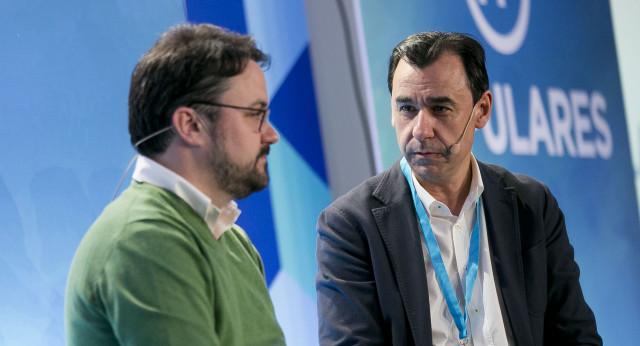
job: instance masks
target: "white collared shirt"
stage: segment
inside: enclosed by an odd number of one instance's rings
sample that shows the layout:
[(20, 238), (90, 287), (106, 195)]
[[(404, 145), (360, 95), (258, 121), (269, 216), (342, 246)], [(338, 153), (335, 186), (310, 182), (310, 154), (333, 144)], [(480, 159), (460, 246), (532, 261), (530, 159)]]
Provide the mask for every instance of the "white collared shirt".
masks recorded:
[(223, 233), (230, 229), (235, 223), (241, 212), (234, 201), (230, 201), (227, 205), (220, 209), (211, 203), (211, 199), (182, 177), (174, 172), (145, 156), (139, 155), (132, 176), (135, 181), (148, 183), (161, 187), (174, 193), (185, 201), (190, 206), (203, 218), (209, 227), (216, 239), (219, 239)]
[[(444, 263), (452, 285), (458, 299), (460, 307), (464, 309), (465, 276), (469, 253), (470, 238), (476, 219), (476, 202), (482, 194), (484, 187), (476, 159), (472, 156), (472, 180), (469, 193), (458, 216), (453, 215), (447, 206), (434, 198), (421, 186), (413, 174), (413, 182), (419, 197), (426, 211)], [(467, 331), (472, 341), (469, 345), (514, 345), (507, 335), (502, 317), (497, 290), (495, 284), (487, 237), (487, 232), (482, 203), (480, 203), (480, 244), (478, 272), (468, 309)], [(421, 236), (423, 253), (427, 276), (433, 345), (459, 345), (459, 332), (451, 315), (436, 276), (423, 236)]]

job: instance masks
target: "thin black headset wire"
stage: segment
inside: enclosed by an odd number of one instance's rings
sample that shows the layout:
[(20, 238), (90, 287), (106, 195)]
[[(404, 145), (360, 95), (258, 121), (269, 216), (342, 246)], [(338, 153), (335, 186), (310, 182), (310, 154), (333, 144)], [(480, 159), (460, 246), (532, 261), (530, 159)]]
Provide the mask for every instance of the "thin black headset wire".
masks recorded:
[(136, 153), (130, 161), (121, 178), (119, 182), (112, 198), (112, 202), (115, 199), (120, 189), (125, 177), (130, 169), (132, 165), (139, 155), (139, 154)]
[[(125, 177), (129, 171), (132, 165), (139, 155), (140, 154), (136, 153), (131, 160), (127, 166), (119, 182), (112, 198), (112, 202), (115, 199), (120, 189)], [(147, 140), (160, 134), (170, 130), (174, 126), (169, 126), (165, 127), (146, 136), (135, 143), (134, 147), (136, 150), (139, 145)]]
[[(356, 96), (356, 105), (359, 110), (360, 118), (364, 131), (365, 139), (367, 143), (366, 149), (370, 164), (371, 175), (377, 174), (373, 149), (373, 144), (368, 121), (367, 116), (366, 108), (362, 99), (362, 93), (358, 81), (358, 76), (356, 72), (356, 67), (355, 56), (353, 49), (350, 30), (345, 8), (344, 7), (343, 0), (336, 0), (342, 24), (346, 45), (347, 55), (349, 60), (351, 77), (353, 86)], [(366, 51), (361, 53), (366, 54)]]

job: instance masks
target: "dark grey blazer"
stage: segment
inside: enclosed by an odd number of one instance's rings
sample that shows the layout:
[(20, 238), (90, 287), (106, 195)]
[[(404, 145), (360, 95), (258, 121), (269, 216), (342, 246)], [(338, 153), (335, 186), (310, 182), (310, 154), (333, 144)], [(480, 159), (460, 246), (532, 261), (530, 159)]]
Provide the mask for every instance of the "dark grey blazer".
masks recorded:
[[(321, 213), (317, 227), (318, 234), (317, 247), (318, 273), (316, 279), (320, 345), (432, 345), (427, 282), (421, 246), (420, 232), (408, 185), (401, 171), (398, 161), (388, 170), (368, 180), (334, 202)], [(593, 313), (584, 300), (579, 281), (579, 269), (573, 258), (573, 249), (568, 240), (563, 214), (547, 186), (527, 176), (511, 173), (500, 167), (478, 162), (485, 188), (482, 197), (495, 276), (504, 305), (503, 315), (517, 345), (602, 345)]]

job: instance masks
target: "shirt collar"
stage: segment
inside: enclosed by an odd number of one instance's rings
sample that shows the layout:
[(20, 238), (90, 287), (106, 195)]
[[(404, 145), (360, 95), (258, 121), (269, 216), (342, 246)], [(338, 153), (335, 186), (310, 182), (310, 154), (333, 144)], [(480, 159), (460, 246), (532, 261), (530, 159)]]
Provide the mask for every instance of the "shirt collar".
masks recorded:
[[(472, 179), (469, 193), (464, 203), (460, 213), (461, 216), (466, 210), (474, 205), (481, 195), (484, 190), (484, 186), (477, 161), (474, 155), (471, 152), (471, 165)], [(430, 217), (433, 206), (436, 210), (436, 206), (440, 205), (444, 206), (441, 202), (437, 201), (428, 191), (426, 191), (418, 181), (412, 170), (412, 176), (413, 182), (419, 197), (425, 207), (425, 208)], [(450, 211), (446, 208), (447, 211), (450, 215)]]
[(153, 160), (143, 155), (139, 155), (132, 176), (135, 181), (149, 183), (163, 188), (172, 192), (182, 199), (199, 215), (203, 218), (216, 238), (219, 239), (222, 234), (232, 227), (238, 218), (241, 212), (235, 201), (231, 201), (221, 209), (211, 203), (211, 199), (181, 176)]

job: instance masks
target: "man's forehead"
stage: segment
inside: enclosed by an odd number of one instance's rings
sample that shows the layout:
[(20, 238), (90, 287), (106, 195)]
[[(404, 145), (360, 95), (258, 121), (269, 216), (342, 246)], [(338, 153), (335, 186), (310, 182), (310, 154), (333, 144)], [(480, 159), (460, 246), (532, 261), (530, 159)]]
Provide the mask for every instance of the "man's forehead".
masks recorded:
[(445, 54), (429, 65), (422, 67), (418, 67), (409, 63), (403, 59), (399, 63), (394, 74), (393, 82), (392, 97), (395, 100), (422, 98), (426, 101), (435, 102), (448, 102), (448, 100), (452, 100), (454, 95), (471, 93), (467, 81), (467, 76), (459, 56), (451, 54)]

